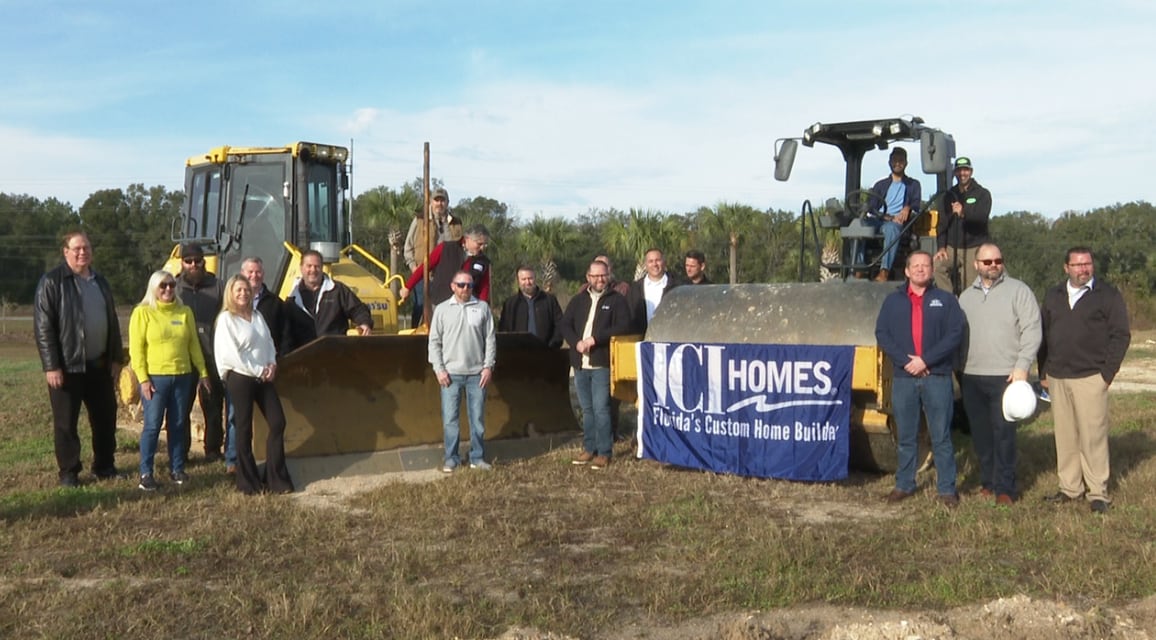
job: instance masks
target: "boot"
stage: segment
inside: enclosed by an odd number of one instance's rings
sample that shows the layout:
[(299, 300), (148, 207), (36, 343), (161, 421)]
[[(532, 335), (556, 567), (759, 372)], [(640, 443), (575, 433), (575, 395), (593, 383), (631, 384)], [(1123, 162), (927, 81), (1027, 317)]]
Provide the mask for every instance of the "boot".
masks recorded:
[(879, 282), (887, 282), (889, 279), (890, 273), (888, 269), (880, 269), (878, 273), (874, 279), (874, 281)]

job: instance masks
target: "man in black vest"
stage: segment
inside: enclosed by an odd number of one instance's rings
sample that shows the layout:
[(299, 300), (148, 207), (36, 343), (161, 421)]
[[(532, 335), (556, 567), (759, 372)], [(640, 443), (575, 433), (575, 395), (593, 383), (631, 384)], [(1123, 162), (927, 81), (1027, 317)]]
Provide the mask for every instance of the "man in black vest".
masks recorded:
[[(459, 271), (467, 271), (473, 276), (474, 288), (474, 296), (484, 302), (489, 303), (490, 283), (490, 260), (484, 253), (488, 245), (490, 234), (484, 225), (479, 224), (468, 227), (460, 241), (445, 241), (438, 244), (429, 256), (430, 280), (429, 299), (432, 307), (451, 297), (451, 285), (454, 275)], [(422, 282), (425, 265), (419, 265), (411, 275), (401, 293), (400, 298), (403, 303), (418, 283)]]

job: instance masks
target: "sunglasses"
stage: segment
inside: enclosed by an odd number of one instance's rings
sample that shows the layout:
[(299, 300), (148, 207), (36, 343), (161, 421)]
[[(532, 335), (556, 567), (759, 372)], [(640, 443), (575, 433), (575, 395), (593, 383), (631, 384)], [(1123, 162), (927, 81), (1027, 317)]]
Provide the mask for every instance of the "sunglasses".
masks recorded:
[(163, 282), (158, 285), (160, 289), (175, 289), (175, 282), (171, 281)]
[(454, 282), (452, 283), (455, 287), (462, 288), (472, 288), (474, 283), (468, 282)]
[(185, 258), (182, 260), (184, 264), (200, 264), (204, 262), (204, 258)]
[(1002, 258), (997, 258), (995, 259), (988, 259), (976, 260), (984, 266), (1001, 265), (1005, 264)]

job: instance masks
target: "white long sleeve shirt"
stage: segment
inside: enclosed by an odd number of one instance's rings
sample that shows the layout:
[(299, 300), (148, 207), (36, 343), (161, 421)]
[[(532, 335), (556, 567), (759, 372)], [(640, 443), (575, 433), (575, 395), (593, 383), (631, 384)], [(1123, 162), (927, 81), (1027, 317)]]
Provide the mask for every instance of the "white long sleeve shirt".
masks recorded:
[(214, 354), (219, 375), (223, 379), (229, 370), (251, 377), (260, 378), (268, 365), (275, 364), (276, 358), (276, 349), (269, 329), (260, 313), (252, 313), (251, 320), (247, 320), (226, 310), (221, 312), (218, 316), (214, 333)]

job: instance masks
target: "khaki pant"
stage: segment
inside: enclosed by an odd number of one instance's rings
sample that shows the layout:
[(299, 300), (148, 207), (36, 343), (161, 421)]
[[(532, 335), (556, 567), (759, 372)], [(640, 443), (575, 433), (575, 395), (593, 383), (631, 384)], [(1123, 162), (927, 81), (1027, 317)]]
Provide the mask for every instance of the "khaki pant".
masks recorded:
[(1108, 503), (1109, 455), (1108, 386), (1098, 373), (1084, 378), (1066, 379), (1048, 377), (1054, 423), (1057, 458), (1057, 469), (1060, 491), (1070, 497), (1079, 498), (1082, 494), (1089, 500), (1102, 500)]
[[(946, 259), (935, 261), (934, 268), (934, 275), (936, 287), (945, 291), (950, 291), (957, 295), (971, 285), (977, 276), (974, 263), (979, 246), (968, 248), (960, 248), (946, 247), (947, 255)], [(958, 287), (953, 287), (952, 277), (958, 272)]]

